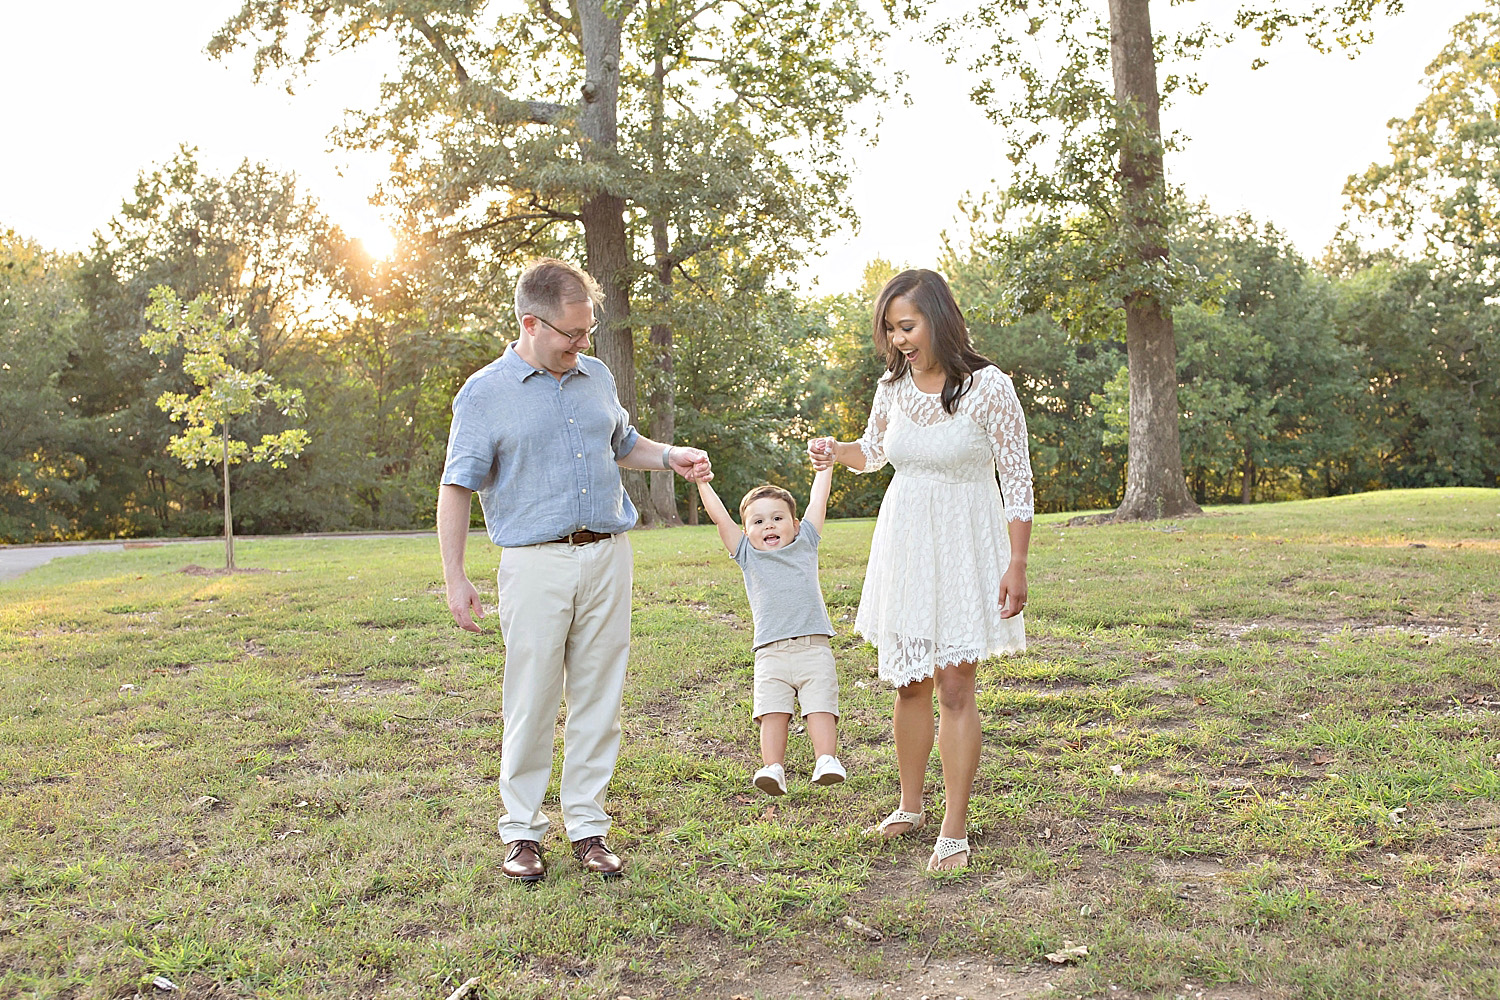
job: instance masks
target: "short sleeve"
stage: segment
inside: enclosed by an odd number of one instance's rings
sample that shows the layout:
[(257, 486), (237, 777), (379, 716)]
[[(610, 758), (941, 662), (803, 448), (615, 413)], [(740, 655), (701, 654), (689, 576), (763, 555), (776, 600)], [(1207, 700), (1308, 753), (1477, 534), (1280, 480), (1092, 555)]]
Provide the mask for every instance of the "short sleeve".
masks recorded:
[(612, 372), (607, 372), (610, 399), (614, 405), (615, 415), (614, 426), (611, 436), (611, 445), (614, 457), (618, 461), (630, 453), (635, 447), (641, 436), (636, 428), (630, 423), (628, 413), (618, 399), (618, 391)]
[(888, 378), (882, 377), (877, 384), (871, 410), (864, 433), (857, 441), (865, 458), (865, 466), (860, 473), (872, 473), (884, 467), (887, 463), (884, 441), (894, 390)]
[(450, 431), (441, 483), (457, 485), (475, 492), (487, 488), (495, 482), (498, 470), (497, 443), (494, 437), (494, 421), (484, 419), (485, 403), (474, 398), (480, 391), (472, 381), (464, 385), (453, 401)]
[(977, 373), (984, 381), (982, 390), (976, 394), (974, 417), (981, 425), (989, 439), (1005, 505), (1006, 521), (1032, 520), (1034, 515), (1033, 475), (1029, 455), (1029, 440), (1025, 417), (1011, 377), (992, 366)]

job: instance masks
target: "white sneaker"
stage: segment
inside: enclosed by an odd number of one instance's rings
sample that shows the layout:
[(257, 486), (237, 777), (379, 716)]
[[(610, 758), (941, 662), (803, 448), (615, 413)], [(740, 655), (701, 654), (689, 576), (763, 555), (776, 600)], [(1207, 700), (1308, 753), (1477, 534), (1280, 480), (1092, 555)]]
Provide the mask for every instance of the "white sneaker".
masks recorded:
[(753, 779), (753, 784), (768, 795), (779, 796), (786, 794), (786, 787), (784, 767), (781, 763), (775, 763), (764, 766), (757, 771)]
[(843, 782), (847, 776), (846, 771), (837, 758), (831, 755), (823, 755), (817, 760), (811, 780), (811, 784), (826, 786)]

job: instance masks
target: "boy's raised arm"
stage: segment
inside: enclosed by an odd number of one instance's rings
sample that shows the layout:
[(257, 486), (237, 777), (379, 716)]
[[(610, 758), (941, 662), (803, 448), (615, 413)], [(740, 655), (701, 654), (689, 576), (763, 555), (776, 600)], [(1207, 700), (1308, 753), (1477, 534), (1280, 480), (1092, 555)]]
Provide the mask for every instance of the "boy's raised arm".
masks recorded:
[(722, 543), (732, 556), (736, 551), (744, 534), (730, 516), (723, 503), (708, 481), (699, 481), (697, 485), (704, 508), (710, 519), (715, 523)]
[(818, 533), (822, 533), (830, 494), (833, 471), (832, 466), (817, 472), (803, 518), (810, 522)]

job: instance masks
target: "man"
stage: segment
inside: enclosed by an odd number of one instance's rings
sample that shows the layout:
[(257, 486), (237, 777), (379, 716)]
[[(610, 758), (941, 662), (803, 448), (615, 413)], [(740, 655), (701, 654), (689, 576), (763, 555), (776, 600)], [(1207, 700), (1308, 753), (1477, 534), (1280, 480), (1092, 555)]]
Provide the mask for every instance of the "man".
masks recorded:
[(514, 300), (520, 335), (500, 358), (473, 374), (455, 397), (447, 456), (438, 500), (437, 523), (449, 609), (458, 627), (477, 632), (484, 613), (478, 593), (465, 574), (464, 555), (473, 492), (479, 492), (489, 537), (504, 549), (498, 573), (498, 612), (506, 651), (503, 690), (504, 729), (499, 785), (505, 812), (498, 823), (502, 840), (509, 846), (501, 872), (510, 879), (530, 884), (544, 879), (546, 868), (540, 845), (550, 823), (540, 807), (551, 776), (555, 718), (561, 698), (567, 705), (560, 798), (565, 829), (585, 869), (609, 879), (623, 874), (622, 860), (604, 843), (611, 821), (603, 805), (620, 746), (620, 711), (629, 647), (632, 549), (627, 535), (638, 515), (622, 486), (619, 469), (670, 469), (693, 481), (712, 477), (708, 456), (701, 450), (663, 445), (640, 436), (618, 401), (614, 379), (604, 363), (587, 355), (602, 292), (590, 276), (566, 262), (548, 259), (532, 263), (519, 278)]

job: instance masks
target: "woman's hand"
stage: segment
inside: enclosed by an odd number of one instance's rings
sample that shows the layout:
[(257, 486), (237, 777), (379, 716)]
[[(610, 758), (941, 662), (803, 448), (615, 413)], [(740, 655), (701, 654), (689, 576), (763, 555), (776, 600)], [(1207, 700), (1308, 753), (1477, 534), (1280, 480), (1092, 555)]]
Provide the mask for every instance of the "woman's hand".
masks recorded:
[(812, 438), (808, 443), (808, 453), (813, 466), (816, 471), (821, 471), (831, 468), (835, 462), (835, 448), (837, 444), (836, 440), (830, 437)]
[(999, 592), (1000, 617), (1005, 620), (1021, 613), (1026, 606), (1027, 598), (1026, 566), (1024, 562), (1012, 561), (1002, 577)]

